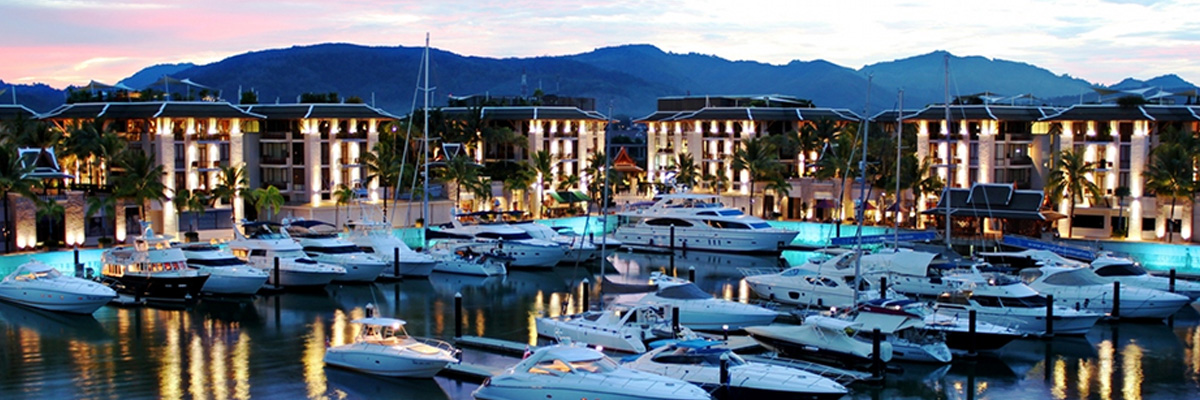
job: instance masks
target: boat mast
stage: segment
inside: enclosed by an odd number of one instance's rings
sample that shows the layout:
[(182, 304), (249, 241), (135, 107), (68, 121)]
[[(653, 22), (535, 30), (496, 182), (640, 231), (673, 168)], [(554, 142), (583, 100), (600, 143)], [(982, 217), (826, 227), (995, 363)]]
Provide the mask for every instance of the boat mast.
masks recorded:
[(867, 157), (867, 142), (868, 144), (870, 114), (869, 113), (871, 86), (873, 79), (873, 74), (868, 75), (868, 81), (866, 101), (864, 108), (863, 123), (860, 127), (861, 131), (862, 145), (862, 159), (860, 163), (860, 178), (862, 182), (856, 215), (858, 222), (856, 233), (857, 248), (856, 249), (854, 295), (854, 306), (858, 307), (861, 278), (861, 273), (862, 241), (863, 221), (865, 217), (866, 196), (867, 178), (866, 180)]
[[(605, 257), (607, 241), (604, 236), (608, 226), (607, 222), (608, 218), (607, 209), (608, 201), (609, 179), (609, 171), (611, 168), (611, 158), (609, 153), (609, 136), (611, 124), (612, 108), (612, 102), (610, 101), (608, 113), (605, 119), (606, 123), (604, 130), (605, 136), (603, 141), (604, 145), (604, 150), (599, 154), (604, 154), (605, 160), (605, 164), (603, 173), (604, 177), (604, 184), (602, 187), (602, 202), (601, 206), (602, 226), (601, 258), (600, 262), (601, 266), (600, 280), (603, 281), (605, 274), (607, 258)], [(599, 296), (601, 309), (604, 308), (603, 292)], [(603, 290), (603, 283), (601, 287)]]
[(424, 159), (422, 177), (423, 175), (423, 194), (422, 213), (423, 229), (427, 229), (430, 224), (429, 195), (429, 172), (428, 168), (429, 160), (429, 95), (429, 32), (426, 36), (423, 64), (424, 75), (423, 94), (424, 107), (423, 105), (423, 137), (422, 146)]
[(949, 138), (951, 133), (950, 122), (949, 70), (949, 54), (945, 54), (944, 59), (944, 117), (943, 130), (945, 131), (943, 139), (947, 144), (946, 155), (946, 178), (943, 195), (945, 210), (945, 244), (948, 249), (952, 249), (951, 240), (951, 217), (950, 212), (951, 202), (949, 196), (950, 183), (952, 178), (951, 175), (953, 171), (953, 160), (950, 156), (950, 147)]
[(904, 119), (903, 98), (904, 91), (900, 88), (899, 92), (897, 120), (896, 135), (896, 154), (895, 193), (896, 196), (895, 201), (896, 210), (894, 212), (894, 246), (897, 251), (899, 249), (898, 242), (900, 226), (901, 200), (900, 184), (901, 170), (901, 152), (903, 133), (903, 123)]

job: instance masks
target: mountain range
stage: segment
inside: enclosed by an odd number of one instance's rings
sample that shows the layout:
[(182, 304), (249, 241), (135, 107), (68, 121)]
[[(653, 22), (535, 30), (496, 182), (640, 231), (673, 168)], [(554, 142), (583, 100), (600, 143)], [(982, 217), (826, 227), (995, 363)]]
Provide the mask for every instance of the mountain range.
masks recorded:
[[(448, 97), (478, 94), (499, 96), (532, 95), (536, 90), (561, 96), (595, 97), (598, 111), (616, 116), (642, 117), (656, 110), (656, 98), (668, 96), (781, 95), (810, 99), (819, 107), (847, 108), (862, 114), (870, 91), (869, 114), (896, 107), (898, 90), (903, 89), (905, 108), (913, 109), (945, 101), (947, 79), (951, 96), (987, 92), (1003, 95), (1033, 94), (1035, 104), (1070, 104), (1097, 86), (1083, 79), (1055, 73), (1032, 64), (975, 56), (960, 57), (941, 51), (868, 65), (856, 70), (822, 60), (794, 61), (781, 66), (752, 61), (734, 61), (711, 55), (670, 53), (648, 44), (635, 44), (602, 48), (574, 55), (521, 58), (494, 58), (467, 56), (431, 48), (430, 85), (433, 89), (433, 106), (445, 105)], [(256, 91), (260, 103), (295, 103), (301, 93), (337, 93), (344, 98), (355, 96), (400, 116), (408, 113), (420, 98), (418, 88), (423, 47), (372, 47), (341, 43), (332, 43), (248, 52), (206, 65), (172, 64), (150, 66), (119, 82), (140, 90), (165, 75), (185, 79), (219, 90), (223, 98), (236, 103), (238, 89)], [(18, 102), (42, 113), (63, 102), (65, 92), (42, 85), (16, 85)], [(1157, 85), (1166, 90), (1195, 89), (1194, 85), (1172, 74), (1143, 81), (1129, 78), (1112, 87), (1121, 90)], [(943, 66), (949, 59), (949, 74)]]

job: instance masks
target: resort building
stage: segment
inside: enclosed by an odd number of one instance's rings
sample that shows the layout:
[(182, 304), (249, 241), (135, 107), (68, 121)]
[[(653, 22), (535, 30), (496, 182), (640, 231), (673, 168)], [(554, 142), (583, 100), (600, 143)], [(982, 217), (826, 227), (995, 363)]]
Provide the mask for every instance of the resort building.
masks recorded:
[[(750, 173), (744, 170), (735, 174), (729, 158), (743, 140), (800, 131), (806, 126), (823, 120), (841, 126), (862, 120), (860, 116), (847, 109), (815, 108), (807, 100), (778, 96), (739, 97), (690, 96), (659, 98), (656, 112), (635, 121), (647, 125), (647, 180), (668, 184), (675, 171), (680, 155), (689, 154), (700, 169), (700, 174), (715, 177), (713, 181), (727, 182), (718, 187), (709, 182), (702, 182), (694, 189), (722, 194), (730, 204), (739, 207), (751, 207), (756, 200), (750, 193)], [(809, 177), (812, 165), (819, 156), (818, 150), (785, 155), (782, 150), (778, 160), (785, 165), (785, 173), (792, 186), (787, 198), (775, 199), (768, 196), (766, 202), (773, 213), (788, 219), (835, 217), (832, 210), (838, 187), (831, 182), (819, 182)], [(761, 181), (754, 190), (761, 194), (765, 189)]]
[[(244, 165), (246, 158), (246, 143), (244, 130), (255, 130), (261, 115), (250, 113), (224, 102), (133, 102), (129, 103), (79, 103), (63, 105), (39, 117), (69, 136), (72, 129), (80, 124), (101, 121), (103, 129), (113, 131), (126, 141), (130, 150), (152, 155), (157, 165), (163, 166), (163, 183), (167, 190), (167, 200), (148, 202), (147, 215), (138, 216), (138, 205), (125, 203), (116, 209), (115, 241), (123, 242), (129, 233), (138, 234), (136, 221), (150, 221), (156, 231), (178, 236), (181, 229), (181, 215), (172, 197), (184, 190), (210, 190), (217, 181), (220, 167)], [(73, 177), (69, 183), (75, 189), (97, 195), (110, 195), (108, 184), (94, 168), (87, 168), (91, 160), (76, 160), (62, 169)], [(232, 220), (243, 217), (242, 201), (227, 204), (217, 201), (197, 219), (208, 224), (206, 229), (229, 228)], [(68, 244), (92, 244), (93, 235), (68, 233)], [(87, 231), (106, 236), (99, 226), (91, 226), (94, 221), (89, 221)]]

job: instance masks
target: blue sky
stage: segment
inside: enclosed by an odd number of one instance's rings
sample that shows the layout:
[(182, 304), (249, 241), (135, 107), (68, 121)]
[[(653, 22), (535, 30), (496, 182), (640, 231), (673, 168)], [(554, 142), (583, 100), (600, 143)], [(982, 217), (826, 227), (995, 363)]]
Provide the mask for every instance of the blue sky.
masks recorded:
[(208, 63), (248, 51), (330, 42), (386, 46), (420, 46), (429, 31), (434, 47), (466, 55), (498, 57), (521, 57), (583, 53), (599, 47), (646, 42), (670, 52), (711, 54), (730, 59), (782, 64), (795, 60), (822, 59), (851, 68), (944, 49), (960, 56), (975, 55), (1024, 62), (1103, 84), (1114, 84), (1126, 77), (1146, 79), (1173, 72), (1192, 82), (1200, 81), (1200, 2), (1192, 1), (914, 1), (734, 1), (724, 0), (656, 1), (652, 0), (502, 1), (267, 0), (261, 1), (202, 0), (0, 0), (0, 77), (3, 81), (23, 83), (42, 82), (58, 87), (95, 80), (112, 83), (152, 64), (183, 62)]

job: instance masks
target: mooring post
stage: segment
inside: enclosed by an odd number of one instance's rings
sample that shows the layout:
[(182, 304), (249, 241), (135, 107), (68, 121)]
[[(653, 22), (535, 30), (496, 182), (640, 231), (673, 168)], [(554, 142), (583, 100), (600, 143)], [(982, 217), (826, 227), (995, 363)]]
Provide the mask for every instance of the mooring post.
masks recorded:
[(590, 280), (587, 278), (583, 278), (585, 279), (581, 282), (582, 300), (582, 310), (585, 312), (590, 310), (590, 304), (589, 300), (590, 290)]
[(1047, 301), (1046, 310), (1045, 331), (1046, 329), (1045, 336), (1048, 338), (1054, 336), (1054, 320), (1053, 322), (1054, 315), (1054, 296), (1050, 294), (1046, 296)]
[(459, 340), (462, 336), (463, 323), (462, 325), (463, 300), (461, 292), (455, 294), (454, 306), (455, 308), (454, 316), (455, 320), (455, 338)]
[(276, 290), (282, 287), (280, 280), (280, 259), (277, 255), (273, 260), (274, 265), (273, 266), (274, 283)]
[(675, 250), (676, 245), (675, 242), (675, 226), (671, 225), (669, 229), (669, 248), (673, 254)]
[(1120, 282), (1113, 282), (1113, 302), (1111, 316), (1114, 318), (1120, 318)]
[(887, 278), (887, 276), (880, 277), (880, 299), (886, 299), (887, 295)]
[(393, 249), (393, 262), (394, 278), (398, 279), (401, 277), (400, 270), (400, 250), (398, 246)]
[(681, 331), (680, 324), (680, 311), (679, 307), (672, 307), (672, 329), (675, 338), (678, 338)]
[(728, 393), (728, 388), (731, 380), (728, 366), (729, 360), (728, 353), (722, 353), (720, 357), (720, 384), (724, 390)]
[(880, 328), (874, 328), (872, 331), (872, 377), (876, 379), (881, 379), (883, 374), (883, 363), (881, 355), (881, 346), (882, 334)]
[(696, 267), (693, 266), (689, 267), (688, 276), (688, 280), (691, 282), (695, 283), (696, 281), (696, 273), (695, 268)]
[(723, 341), (728, 342), (729, 338), (729, 325), (725, 324), (723, 326), (722, 324), (723, 336)]
[(1176, 269), (1172, 268), (1169, 272), (1169, 291), (1174, 294), (1176, 290), (1176, 284), (1177, 274)]
[(969, 341), (968, 356), (974, 358), (977, 354), (977, 340), (976, 336), (977, 326), (977, 311), (973, 309), (969, 311)]
[(73, 266), (74, 266), (75, 277), (83, 277), (83, 270), (82, 265), (80, 262), (80, 257), (78, 244), (76, 244), (73, 250), (74, 262)]

